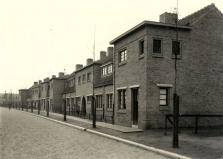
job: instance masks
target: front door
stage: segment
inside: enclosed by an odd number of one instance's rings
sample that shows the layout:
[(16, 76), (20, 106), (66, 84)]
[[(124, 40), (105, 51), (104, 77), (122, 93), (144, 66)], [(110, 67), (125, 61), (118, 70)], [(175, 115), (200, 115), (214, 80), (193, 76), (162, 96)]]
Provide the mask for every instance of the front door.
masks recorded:
[(138, 125), (138, 89), (132, 89), (132, 113), (133, 125)]

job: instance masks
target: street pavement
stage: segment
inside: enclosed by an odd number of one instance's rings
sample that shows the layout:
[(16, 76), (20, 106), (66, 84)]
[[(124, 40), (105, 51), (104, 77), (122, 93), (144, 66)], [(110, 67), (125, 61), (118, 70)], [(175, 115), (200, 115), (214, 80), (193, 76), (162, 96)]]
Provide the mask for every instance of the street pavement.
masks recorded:
[[(119, 159), (128, 158), (132, 159), (139, 158), (143, 159), (146, 158), (163, 159), (169, 157), (139, 148), (103, 137), (83, 131), (64, 125), (41, 118), (18, 110), (12, 109), (0, 108), (0, 149), (1, 159), (66, 159), (75, 158), (79, 159), (86, 158), (94, 159), (103, 158), (110, 158)], [(84, 125), (85, 123), (76, 122), (77, 125)]]

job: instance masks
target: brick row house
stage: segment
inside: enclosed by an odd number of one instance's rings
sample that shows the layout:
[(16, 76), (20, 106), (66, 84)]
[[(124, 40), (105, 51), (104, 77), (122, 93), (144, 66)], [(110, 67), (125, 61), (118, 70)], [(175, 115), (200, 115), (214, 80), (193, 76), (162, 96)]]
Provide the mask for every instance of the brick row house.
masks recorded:
[[(223, 93), (222, 89), (223, 85), (223, 78), (222, 74), (223, 64), (223, 14), (212, 4), (176, 22), (177, 15), (172, 13), (163, 13), (160, 17), (160, 22), (144, 21), (119, 36), (109, 43), (115, 47), (108, 47), (107, 52), (101, 51), (99, 60), (95, 61), (91, 59), (86, 59), (86, 65), (77, 64), (75, 71), (69, 75), (65, 75), (60, 72), (58, 77), (54, 76), (50, 79), (46, 79), (42, 82), (36, 83), (27, 91), (32, 92), (32, 96), (28, 93), (27, 101), (33, 101), (35, 107), (38, 100), (41, 101), (41, 110), (46, 110), (48, 104), (51, 112), (63, 112), (65, 104), (68, 114), (92, 118), (92, 96), (95, 95), (96, 114), (102, 121), (124, 126), (143, 129), (164, 127), (165, 114), (173, 114), (173, 95), (176, 90), (180, 98), (180, 114), (223, 114)], [(199, 121), (201, 126), (222, 124), (222, 119), (216, 118), (206, 118)], [(181, 118), (180, 121), (180, 126), (188, 127), (194, 125), (194, 119)], [(177, 72), (175, 70), (175, 59), (176, 63)]]
[[(132, 126), (144, 129), (149, 128), (156, 128), (164, 126), (165, 114), (173, 114), (173, 95), (175, 87), (175, 77), (177, 77), (176, 82), (176, 89), (180, 98), (180, 114), (223, 114), (223, 78), (222, 74), (223, 64), (223, 14), (212, 4), (178, 21), (178, 40), (176, 40), (176, 14), (166, 13), (160, 15), (160, 22), (143, 21), (143, 22), (114, 39), (109, 43), (114, 45), (114, 63), (115, 113), (115, 124), (132, 127)], [(206, 118), (199, 124), (200, 126), (222, 124), (222, 120), (218, 118)], [(187, 119), (180, 119), (180, 126), (191, 126), (194, 121)], [(175, 53), (177, 53), (177, 76), (175, 76)]]

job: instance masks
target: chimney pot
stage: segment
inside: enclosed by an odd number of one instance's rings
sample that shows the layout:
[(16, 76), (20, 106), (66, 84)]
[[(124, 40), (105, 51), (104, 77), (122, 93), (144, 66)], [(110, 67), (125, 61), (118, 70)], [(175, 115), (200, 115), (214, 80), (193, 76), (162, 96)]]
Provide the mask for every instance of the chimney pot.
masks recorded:
[(63, 72), (59, 72), (58, 76), (60, 77), (64, 76), (64, 73)]
[(100, 51), (100, 60), (103, 60), (106, 56), (106, 52), (104, 51)]
[(107, 56), (109, 57), (113, 56), (113, 47), (108, 47), (107, 50)]
[(84, 66), (81, 64), (76, 64), (76, 71), (82, 68)]
[(93, 63), (93, 59), (89, 58), (86, 60), (86, 65), (88, 65), (92, 63)]
[(175, 24), (176, 24), (176, 22), (177, 14), (173, 13), (168, 13), (166, 12), (160, 15), (160, 22), (164, 23)]

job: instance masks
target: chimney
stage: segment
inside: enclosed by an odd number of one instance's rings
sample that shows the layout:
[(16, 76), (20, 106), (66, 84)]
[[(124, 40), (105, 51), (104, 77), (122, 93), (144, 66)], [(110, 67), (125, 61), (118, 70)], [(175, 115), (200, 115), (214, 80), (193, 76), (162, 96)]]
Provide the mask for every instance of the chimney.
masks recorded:
[(107, 56), (109, 57), (113, 56), (113, 47), (108, 47), (107, 50)]
[(86, 65), (88, 65), (92, 63), (93, 63), (93, 59), (89, 58), (86, 60)]
[(58, 76), (61, 77), (65, 76), (64, 75), (64, 73), (63, 72), (59, 72)]
[(49, 81), (49, 78), (47, 76), (46, 81)]
[(172, 24), (176, 24), (176, 20), (177, 16), (175, 13), (168, 13), (166, 12), (160, 15), (160, 22), (165, 23)]
[(81, 64), (76, 64), (76, 71), (82, 68), (84, 66)]
[(56, 76), (54, 75), (52, 75), (52, 78), (56, 78)]
[(34, 86), (36, 86), (38, 83), (39, 82), (34, 82)]
[(104, 51), (100, 51), (100, 60), (104, 59), (106, 56), (106, 52)]
[(46, 82), (46, 79), (42, 80), (45, 82)]
[(39, 80), (39, 84), (43, 83), (41, 82), (43, 81)]

